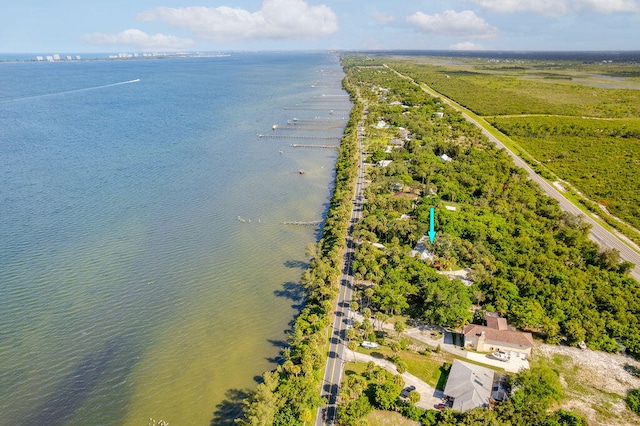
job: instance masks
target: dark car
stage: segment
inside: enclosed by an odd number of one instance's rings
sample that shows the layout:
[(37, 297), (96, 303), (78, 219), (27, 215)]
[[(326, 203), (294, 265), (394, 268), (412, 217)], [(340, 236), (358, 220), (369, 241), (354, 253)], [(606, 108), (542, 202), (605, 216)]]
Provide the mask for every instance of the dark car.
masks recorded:
[(402, 390), (400, 396), (403, 398), (408, 398), (410, 393), (416, 389), (415, 386), (408, 386)]

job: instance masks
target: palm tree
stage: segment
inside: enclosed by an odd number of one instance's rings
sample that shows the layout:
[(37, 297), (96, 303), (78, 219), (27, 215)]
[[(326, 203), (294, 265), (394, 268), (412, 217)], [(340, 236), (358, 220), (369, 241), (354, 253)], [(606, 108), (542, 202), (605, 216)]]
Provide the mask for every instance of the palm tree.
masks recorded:
[(367, 307), (370, 305), (371, 301), (371, 297), (373, 296), (374, 292), (373, 288), (371, 287), (369, 287), (364, 290), (364, 294), (367, 299)]
[(406, 328), (406, 323), (401, 319), (397, 319), (394, 325), (394, 330), (398, 333), (398, 337), (400, 337), (400, 335)]

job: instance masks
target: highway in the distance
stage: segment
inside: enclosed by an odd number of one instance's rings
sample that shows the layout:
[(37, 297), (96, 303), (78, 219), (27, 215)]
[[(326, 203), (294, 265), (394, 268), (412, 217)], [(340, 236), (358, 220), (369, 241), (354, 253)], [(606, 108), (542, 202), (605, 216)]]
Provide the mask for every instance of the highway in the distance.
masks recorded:
[(343, 267), (340, 279), (340, 288), (330, 341), (329, 354), (322, 385), (322, 396), (327, 398), (328, 404), (319, 410), (316, 421), (316, 426), (336, 424), (337, 416), (337, 399), (345, 360), (345, 344), (346, 330), (350, 325), (349, 304), (353, 287), (353, 277), (351, 267), (354, 255), (355, 243), (352, 238), (353, 229), (360, 219), (362, 214), (363, 202), (364, 176), (363, 149), (364, 123), (360, 122), (358, 130), (358, 171), (346, 244)]

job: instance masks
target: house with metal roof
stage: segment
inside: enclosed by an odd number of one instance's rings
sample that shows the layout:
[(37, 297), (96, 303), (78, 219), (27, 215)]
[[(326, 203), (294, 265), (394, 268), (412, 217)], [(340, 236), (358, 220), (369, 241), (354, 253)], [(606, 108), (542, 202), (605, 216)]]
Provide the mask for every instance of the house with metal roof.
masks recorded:
[(494, 386), (495, 372), (488, 368), (455, 359), (451, 368), (444, 391), (444, 393), (450, 400), (451, 408), (463, 412), (475, 408), (489, 406)]

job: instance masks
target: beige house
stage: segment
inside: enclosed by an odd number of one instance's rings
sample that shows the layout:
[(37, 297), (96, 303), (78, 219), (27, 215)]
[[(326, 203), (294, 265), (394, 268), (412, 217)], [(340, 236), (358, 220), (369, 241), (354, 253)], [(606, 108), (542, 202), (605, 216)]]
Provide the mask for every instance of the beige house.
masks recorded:
[(464, 327), (463, 332), (465, 339), (464, 347), (472, 349), (481, 352), (494, 352), (499, 351), (504, 352), (509, 356), (517, 356), (523, 359), (530, 359), (532, 349), (534, 345), (533, 339), (531, 333), (521, 332), (509, 326), (506, 319), (498, 316), (496, 313), (486, 312), (485, 325), (468, 324)]

